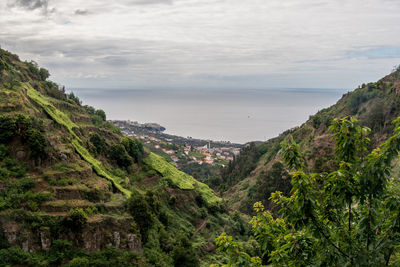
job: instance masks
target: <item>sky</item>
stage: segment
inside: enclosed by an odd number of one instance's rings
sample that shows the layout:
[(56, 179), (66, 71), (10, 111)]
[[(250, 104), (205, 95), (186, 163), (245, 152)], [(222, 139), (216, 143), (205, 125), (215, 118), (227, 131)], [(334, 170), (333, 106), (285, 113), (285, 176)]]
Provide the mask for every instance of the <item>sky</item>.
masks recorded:
[(51, 71), (51, 79), (69, 88), (192, 88), (345, 88), (352, 89), (365, 82), (375, 81), (390, 72), (394, 66), (400, 64), (400, 0), (392, 0), (113, 0), (62, 0), (0, 0), (0, 46), (19, 55), (22, 60), (32, 60)]

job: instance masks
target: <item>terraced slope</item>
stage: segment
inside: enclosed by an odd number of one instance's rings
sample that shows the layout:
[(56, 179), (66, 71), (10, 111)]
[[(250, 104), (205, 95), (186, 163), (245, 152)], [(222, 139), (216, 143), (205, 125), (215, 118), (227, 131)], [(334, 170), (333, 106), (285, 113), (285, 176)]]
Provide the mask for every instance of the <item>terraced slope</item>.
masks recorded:
[[(75, 257), (84, 257), (91, 261), (96, 261), (90, 252), (114, 253), (115, 257), (102, 258), (103, 263), (112, 265), (110, 258), (117, 259), (125, 265), (150, 265), (169, 266), (174, 264), (174, 251), (180, 249), (192, 260), (200, 258), (205, 265), (219, 253), (205, 253), (205, 249), (215, 248), (214, 239), (224, 228), (235, 231), (235, 224), (221, 205), (221, 201), (208, 186), (183, 173), (157, 155), (141, 150), (139, 141), (122, 136), (120, 130), (106, 121), (104, 112), (82, 104), (78, 98), (72, 94), (67, 95), (57, 84), (47, 80), (46, 73), (33, 62), (21, 62), (17, 56), (0, 49), (0, 255), (13, 255), (19, 253), (16, 257), (0, 257), (0, 265), (26, 264), (59, 266), (67, 263)], [(208, 223), (193, 241), (189, 240), (207, 216)], [(115, 248), (114, 252), (106, 251), (110, 246)], [(63, 253), (54, 257), (55, 250)], [(134, 253), (125, 257), (125, 253)]]

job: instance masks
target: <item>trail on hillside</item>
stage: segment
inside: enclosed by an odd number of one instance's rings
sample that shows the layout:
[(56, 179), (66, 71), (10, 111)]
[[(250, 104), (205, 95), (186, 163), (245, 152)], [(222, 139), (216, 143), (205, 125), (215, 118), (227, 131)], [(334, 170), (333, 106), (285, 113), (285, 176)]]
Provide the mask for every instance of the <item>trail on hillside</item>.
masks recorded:
[(205, 218), (203, 222), (201, 224), (195, 231), (192, 236), (190, 240), (193, 240), (196, 235), (205, 227), (208, 220), (208, 218)]

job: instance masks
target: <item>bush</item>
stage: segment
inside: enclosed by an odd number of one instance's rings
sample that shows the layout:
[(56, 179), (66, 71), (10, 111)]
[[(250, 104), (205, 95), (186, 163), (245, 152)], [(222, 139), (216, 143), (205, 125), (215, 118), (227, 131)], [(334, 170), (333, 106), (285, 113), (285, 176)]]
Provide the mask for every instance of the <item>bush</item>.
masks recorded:
[(94, 133), (90, 135), (90, 141), (93, 145), (95, 149), (95, 153), (96, 155), (105, 153), (107, 148), (107, 144), (104, 138), (98, 134), (96, 133)]
[(127, 208), (130, 213), (134, 218), (135, 222), (139, 225), (140, 231), (141, 234), (144, 240), (146, 240), (148, 231), (151, 227), (154, 221), (153, 214), (151, 211), (151, 208), (143, 195), (136, 191), (132, 191), (132, 196), (128, 199), (127, 204)]
[(34, 263), (32, 257), (29, 252), (24, 252), (21, 248), (17, 247), (10, 247), (12, 248), (5, 249), (1, 249), (0, 252), (0, 266), (7, 266), (24, 264), (25, 265), (34, 265)]
[(103, 121), (106, 121), (106, 116), (105, 112), (101, 109), (99, 109), (95, 111), (95, 115), (99, 116)]
[(39, 75), (42, 81), (44, 81), (48, 78), (49, 78), (50, 75), (48, 70), (44, 68), (40, 68), (39, 71)]
[(196, 253), (192, 246), (192, 245), (186, 237), (182, 237), (177, 246), (175, 246), (172, 252), (172, 254), (174, 262), (174, 266), (177, 267), (182, 267), (191, 266), (193, 267), (200, 266), (200, 263)]
[(125, 148), (122, 144), (115, 144), (111, 146), (110, 151), (110, 157), (111, 159), (116, 161), (117, 164), (121, 167), (125, 167), (125, 168), (130, 166), (132, 162), (130, 157)]
[(77, 257), (75, 258), (74, 258), (65, 266), (70, 267), (85, 267), (90, 266), (90, 262), (88, 258), (84, 257)]
[(29, 129), (27, 133), (27, 142), (30, 149), (30, 153), (31, 157), (36, 158), (42, 158), (46, 156), (46, 151), (45, 149), (47, 145), (47, 143), (43, 133), (35, 129)]
[(79, 99), (77, 95), (76, 97), (72, 91), (71, 93), (70, 93), (67, 95), (68, 99), (72, 100), (73, 102), (80, 106), (81, 106), (81, 102), (82, 103), (80, 99)]
[(60, 266), (63, 260), (73, 258), (74, 256), (77, 252), (77, 250), (73, 245), (71, 241), (61, 239), (57, 239), (52, 242), (52, 244), (48, 259), (50, 263), (54, 264), (52, 265), (58, 264), (56, 265)]
[(69, 229), (73, 231), (81, 231), (85, 225), (87, 221), (88, 217), (84, 210), (81, 208), (77, 208), (75, 209), (71, 209), (69, 212), (69, 216), (64, 219), (64, 225)]
[(2, 143), (6, 143), (14, 136), (16, 129), (16, 127), (15, 120), (7, 116), (0, 116), (0, 142)]
[(123, 137), (121, 141), (121, 143), (125, 148), (125, 149), (132, 158), (138, 163), (142, 161), (143, 157), (144, 150), (143, 145), (140, 141), (134, 138), (127, 137)]

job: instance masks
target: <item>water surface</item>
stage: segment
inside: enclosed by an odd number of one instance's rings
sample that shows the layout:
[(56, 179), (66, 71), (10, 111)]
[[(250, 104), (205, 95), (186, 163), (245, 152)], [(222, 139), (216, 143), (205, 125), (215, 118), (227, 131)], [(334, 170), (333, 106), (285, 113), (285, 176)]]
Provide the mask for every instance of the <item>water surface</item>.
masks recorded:
[(156, 122), (167, 128), (166, 133), (205, 139), (220, 140), (242, 143), (258, 140), (263, 141), (276, 136), (280, 133), (295, 126), (299, 126), (320, 109), (327, 107), (335, 103), (348, 90), (330, 89), (258, 89), (234, 90), (220, 89), (216, 90), (206, 89), (145, 89), (141, 90), (115, 89), (97, 89), (79, 88), (71, 90), (86, 104), (105, 111), (108, 119), (130, 120), (142, 123), (147, 122)]

